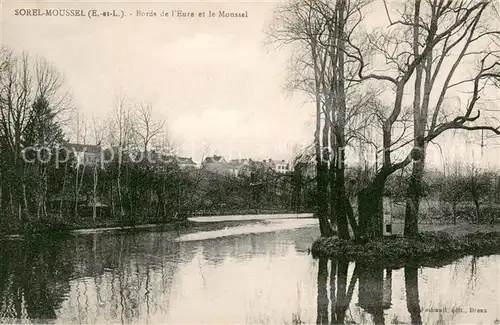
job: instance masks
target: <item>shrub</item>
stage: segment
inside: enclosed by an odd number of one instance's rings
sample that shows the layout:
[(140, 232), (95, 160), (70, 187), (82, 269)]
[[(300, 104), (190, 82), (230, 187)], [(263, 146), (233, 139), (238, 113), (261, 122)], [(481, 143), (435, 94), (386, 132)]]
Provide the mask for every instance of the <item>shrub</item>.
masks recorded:
[(436, 232), (419, 233), (415, 238), (396, 237), (394, 236), (386, 237), (364, 243), (357, 243), (352, 240), (344, 240), (332, 237), (328, 238), (320, 238), (314, 242), (311, 249), (313, 256), (317, 257), (321, 256), (325, 257), (344, 258), (348, 260), (357, 262), (390, 264), (400, 262), (404, 260), (423, 260), (427, 258), (435, 257), (450, 256), (457, 257), (471, 254), (476, 255), (488, 254), (500, 252), (500, 232), (480, 233), (469, 234), (461, 237), (453, 237), (448, 233), (441, 231)]

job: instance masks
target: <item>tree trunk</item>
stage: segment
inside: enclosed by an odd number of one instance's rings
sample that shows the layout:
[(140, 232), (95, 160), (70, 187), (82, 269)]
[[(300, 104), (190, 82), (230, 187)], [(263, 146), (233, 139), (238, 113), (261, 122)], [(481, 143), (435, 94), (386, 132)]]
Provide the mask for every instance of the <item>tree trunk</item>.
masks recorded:
[(335, 212), (337, 223), (339, 238), (344, 239), (350, 239), (349, 231), (348, 226), (348, 217), (347, 219), (348, 211), (348, 206), (350, 204), (345, 193), (345, 187), (344, 185), (345, 181), (345, 177), (344, 170), (343, 166), (338, 166), (334, 169), (336, 170), (335, 181)]
[(335, 167), (336, 171), (335, 179), (339, 206), (339, 210), (336, 217), (338, 227), (339, 237), (345, 239), (349, 239), (348, 220), (347, 216), (350, 203), (347, 199), (345, 191), (345, 152), (346, 142), (345, 131), (347, 122), (346, 115), (345, 74), (345, 60), (344, 56), (345, 50), (345, 38), (346, 12), (347, 5), (345, 0), (339, 0), (336, 6), (337, 16), (337, 43), (338, 49), (336, 50), (337, 68), (337, 77), (333, 80), (337, 81), (335, 85), (336, 93), (335, 100), (338, 111), (337, 118), (338, 125), (336, 137), (337, 163)]
[(5, 184), (5, 182), (2, 178), (2, 173), (0, 169), (0, 211), (2, 211), (3, 195), (3, 188), (1, 184)]
[(331, 192), (330, 199), (330, 211), (329, 218), (332, 228), (338, 230), (337, 216), (338, 206), (337, 193), (336, 186), (336, 164), (337, 166), (336, 159), (335, 146), (333, 142), (331, 143), (332, 153), (332, 160), (330, 164), (330, 168), (329, 171), (330, 175), (329, 180), (330, 194)]
[[(22, 201), (24, 206), (23, 209), (26, 216), (29, 216), (29, 206), (27, 197), (26, 182), (26, 166), (22, 166), (24, 167), (20, 168), (21, 172), (22, 188), (22, 197), (23, 201)], [(21, 216), (22, 218), (22, 213)]]
[(40, 195), (38, 195), (39, 197), (37, 199), (37, 220), (41, 219), (40, 218), (41, 210), (41, 204)]
[(22, 189), (23, 200), (24, 206), (24, 210), (27, 216), (29, 215), (28, 204), (27, 196), (26, 185), (24, 181), (23, 180)]
[(315, 45), (313, 43), (312, 52), (315, 74), (315, 91), (316, 113), (316, 123), (315, 127), (314, 140), (316, 164), (316, 213), (319, 220), (320, 230), (321, 237), (328, 237), (332, 235), (332, 230), (328, 220), (328, 203), (327, 199), (328, 183), (328, 168), (322, 157), (321, 128), (321, 116), (322, 108), (321, 110), (322, 101), (321, 97), (322, 77), (318, 75), (319, 68), (318, 55)]
[(66, 178), (67, 174), (67, 163), (65, 163), (65, 167), (63, 179), (63, 183), (62, 187), (61, 196), (60, 204), (59, 213), (60, 218), (62, 218), (63, 204), (63, 200), (65, 193)]
[(344, 194), (344, 201), (345, 201), (347, 217), (353, 233), (355, 239), (359, 238), (359, 227), (355, 217), (353, 209), (350, 201), (346, 194)]
[[(432, 51), (430, 51), (415, 69), (415, 85), (413, 102), (414, 138), (414, 152), (412, 170), (407, 195), (405, 218), (404, 236), (409, 237), (415, 237), (418, 233), (418, 225), (419, 207), (422, 194), (422, 184), (425, 162), (426, 143), (424, 138), (426, 131), (428, 110), (433, 81), (431, 77), (432, 71)], [(413, 30), (413, 52), (415, 57), (419, 55), (420, 45), (420, 26), (414, 23)], [(417, 0), (414, 4), (414, 16), (413, 18), (415, 22), (420, 20), (421, 0)], [(424, 90), (422, 99), (422, 84), (424, 71), (425, 71)]]
[(114, 198), (114, 189), (113, 182), (111, 179), (110, 184), (110, 196), (112, 212), (113, 219), (116, 219), (115, 199)]
[(9, 191), (10, 204), (11, 208), (11, 212), (14, 217), (15, 214), (15, 209), (13, 197), (12, 192), (12, 190)]
[(78, 182), (79, 178), (78, 176), (79, 172), (79, 168), (77, 164), (75, 178), (75, 194), (74, 211), (74, 218), (76, 219), (78, 215)]
[(323, 174), (325, 185), (324, 190), (324, 194), (325, 206), (321, 208), (323, 208), (325, 212), (325, 219), (330, 218), (330, 227), (335, 229), (336, 223), (332, 223), (331, 214), (334, 207), (331, 203), (335, 192), (330, 191), (331, 186), (329, 186), (332, 182), (330, 170), (334, 167), (332, 165), (328, 166), (330, 158), (330, 148), (329, 139), (331, 126), (330, 119), (331, 119), (330, 108), (326, 107), (324, 110), (324, 121), (322, 139), (322, 147), (323, 153), (321, 158), (324, 171), (323, 169), (324, 174)]
[(368, 186), (361, 190), (357, 197), (358, 201), (358, 214), (359, 218), (358, 225), (358, 231), (360, 239), (364, 239), (369, 240), (379, 238), (383, 236), (383, 194), (386, 177), (380, 172)]
[(39, 166), (38, 167), (37, 174), (38, 179), (35, 197), (36, 201), (37, 221), (41, 218), (42, 211), (43, 193), (43, 184), (42, 186), (43, 180), (43, 163)]
[(475, 212), (476, 218), (475, 222), (478, 223), (480, 222), (481, 218), (480, 207), (480, 203), (478, 199), (476, 198), (474, 198)]
[(409, 237), (415, 237), (418, 233), (418, 221), (420, 200), (422, 195), (422, 181), (424, 170), (424, 164), (423, 159), (419, 161), (414, 161), (412, 169), (412, 173), (410, 179), (409, 185), (407, 191), (407, 197), (405, 215), (404, 236)]
[(48, 188), (48, 182), (47, 169), (47, 165), (45, 165), (44, 168), (44, 186), (43, 197), (42, 208), (43, 216), (46, 218), (48, 216), (47, 211), (47, 206)]
[(123, 220), (125, 214), (124, 211), (122, 196), (121, 185), (121, 164), (119, 164), (118, 167), (117, 187), (118, 198), (118, 202), (120, 210), (120, 219)]
[(98, 178), (97, 170), (97, 166), (94, 166), (93, 177), (93, 216), (93, 220), (96, 220), (96, 202), (97, 204), (96, 198), (96, 194)]
[(327, 171), (326, 167), (321, 161), (317, 162), (316, 168), (317, 172), (316, 179), (317, 186), (316, 193), (316, 204), (317, 208), (316, 212), (319, 220), (320, 229), (320, 233), (322, 237), (328, 237), (332, 235), (332, 230), (330, 225), (328, 221), (328, 213), (327, 190), (328, 182), (326, 176)]
[(454, 202), (453, 201), (452, 206), (453, 220), (453, 224), (456, 225), (457, 223), (457, 212), (456, 210), (457, 204), (458, 203)]

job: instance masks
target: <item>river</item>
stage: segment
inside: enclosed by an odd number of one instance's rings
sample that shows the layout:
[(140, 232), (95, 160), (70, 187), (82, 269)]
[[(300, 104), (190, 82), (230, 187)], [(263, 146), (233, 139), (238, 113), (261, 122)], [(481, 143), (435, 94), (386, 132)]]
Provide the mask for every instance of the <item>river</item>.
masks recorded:
[(3, 242), (0, 251), (0, 319), (2, 323), (105, 324), (129, 323), (148, 324), (310, 324), (316, 323), (377, 324), (408, 324), (412, 323), (435, 324), (493, 324), (500, 319), (498, 303), (499, 294), (500, 256), (466, 257), (438, 267), (422, 267), (410, 265), (397, 269), (377, 269), (356, 267), (355, 263), (312, 259), (308, 249), (319, 234), (317, 220), (301, 216), (289, 215), (288, 219), (270, 218), (234, 220), (238, 218), (197, 219), (200, 223), (194, 228), (180, 232), (141, 231), (137, 232), (91, 232), (75, 235), (65, 240), (30, 243), (20, 240)]

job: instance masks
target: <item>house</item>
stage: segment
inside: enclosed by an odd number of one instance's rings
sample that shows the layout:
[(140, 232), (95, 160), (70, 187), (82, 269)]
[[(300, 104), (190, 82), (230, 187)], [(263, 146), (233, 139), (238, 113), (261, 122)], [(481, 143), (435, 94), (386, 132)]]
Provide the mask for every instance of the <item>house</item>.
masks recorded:
[[(392, 218), (392, 214), (388, 213), (384, 213), (383, 218), (383, 235), (386, 236), (393, 236), (391, 235), (403, 236), (404, 232), (404, 221), (399, 219)], [(388, 209), (384, 207), (386, 210)]]
[(227, 162), (222, 156), (215, 155), (211, 157), (206, 157), (202, 163), (202, 168), (215, 173), (234, 175), (234, 167), (228, 163)]
[(196, 168), (198, 167), (196, 163), (192, 159), (192, 157), (187, 158), (185, 157), (176, 157), (176, 160), (178, 164), (180, 169), (187, 169)]
[(218, 163), (223, 164), (227, 164), (227, 161), (221, 156), (215, 155), (211, 157), (206, 157), (204, 161), (205, 164), (210, 164), (214, 163), (214, 164)]
[(231, 165), (231, 172), (235, 177), (242, 176), (250, 176), (251, 171), (251, 167), (250, 167), (252, 160), (250, 159), (233, 159), (229, 161), (229, 165)]
[(283, 160), (277, 160), (269, 159), (268, 161), (264, 160), (263, 162), (268, 168), (272, 169), (275, 173), (285, 174), (291, 171), (290, 166), (290, 165), (287, 161)]
[(101, 146), (97, 145), (93, 145), (81, 144), (65, 142), (62, 147), (67, 150), (69, 154), (73, 154), (76, 159), (75, 165), (78, 166), (84, 165), (87, 166), (92, 166), (96, 165), (100, 163), (102, 158), (101, 153), (102, 155), (102, 150)]
[[(165, 163), (175, 163), (176, 161), (176, 157), (171, 155), (166, 155), (160, 152), (158, 152), (154, 150), (150, 150), (145, 153), (141, 153), (141, 156), (140, 161), (144, 161), (150, 164)], [(138, 161), (136, 160), (136, 162), (140, 162)]]
[(290, 165), (287, 161), (283, 160), (279, 161), (272, 161), (272, 162), (274, 169), (277, 173), (284, 174), (290, 172)]

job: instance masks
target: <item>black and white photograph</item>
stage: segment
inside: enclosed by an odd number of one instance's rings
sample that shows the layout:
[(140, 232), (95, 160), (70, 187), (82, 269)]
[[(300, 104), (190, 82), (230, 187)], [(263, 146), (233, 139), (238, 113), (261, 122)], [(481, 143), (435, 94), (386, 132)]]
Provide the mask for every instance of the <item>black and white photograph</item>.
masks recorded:
[(500, 324), (500, 0), (0, 0), (0, 324), (139, 324), (206, 325), (471, 324)]

